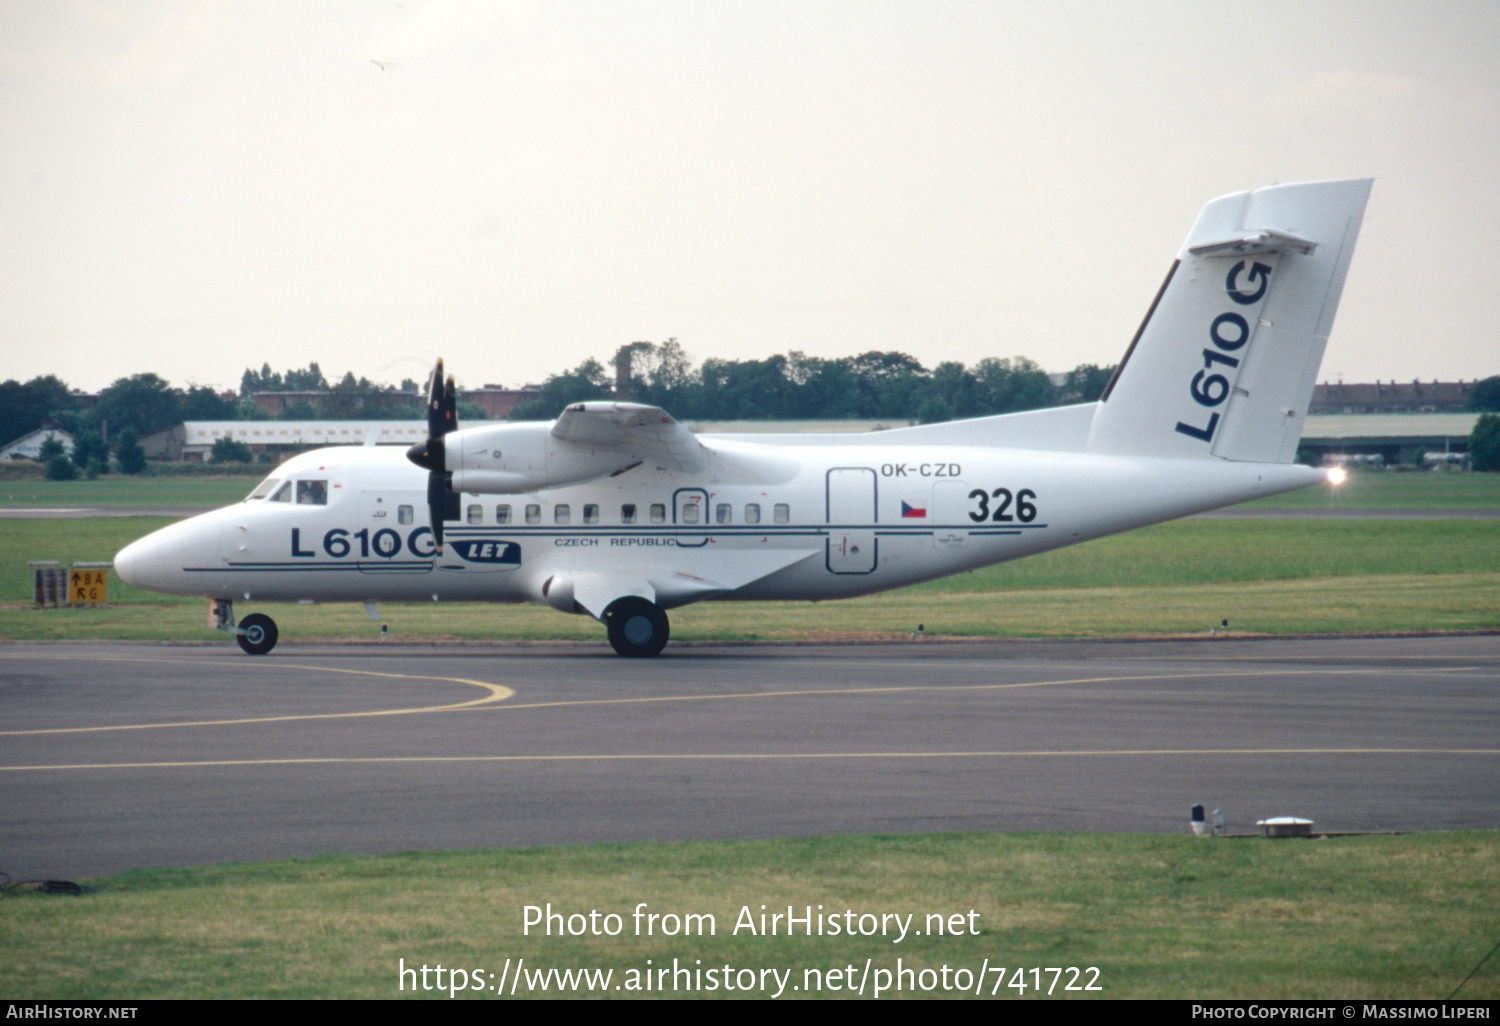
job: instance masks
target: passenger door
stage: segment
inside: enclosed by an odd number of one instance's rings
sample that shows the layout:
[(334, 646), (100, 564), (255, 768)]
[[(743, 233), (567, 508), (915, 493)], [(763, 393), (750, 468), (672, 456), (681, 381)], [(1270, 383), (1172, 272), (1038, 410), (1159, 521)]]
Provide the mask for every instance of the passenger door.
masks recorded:
[(826, 519), (829, 529), (826, 552), (826, 568), (834, 574), (868, 574), (875, 570), (878, 560), (878, 543), (873, 526), (878, 522), (878, 489), (876, 471), (871, 468), (832, 468), (826, 474)]

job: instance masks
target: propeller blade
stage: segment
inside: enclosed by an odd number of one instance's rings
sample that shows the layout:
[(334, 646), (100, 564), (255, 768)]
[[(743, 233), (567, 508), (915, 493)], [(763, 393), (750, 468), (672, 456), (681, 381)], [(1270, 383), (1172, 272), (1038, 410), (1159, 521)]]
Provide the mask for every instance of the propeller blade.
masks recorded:
[(428, 438), (409, 448), (407, 455), (410, 461), (428, 471), (427, 494), (431, 527), (438, 554), (443, 552), (443, 521), (458, 519), (458, 496), (451, 491), (451, 476), (447, 470), (445, 436), (457, 429), (456, 384), (451, 376), (444, 381), (444, 363), (439, 357), (429, 383), (427, 404)]
[(451, 376), (447, 378), (445, 387), (443, 359), (438, 358), (429, 386), (428, 407), (428, 431), (430, 437), (440, 437), (456, 429), (457, 425), (454, 381)]
[(449, 483), (450, 477), (447, 473), (429, 472), (427, 494), (433, 536), (437, 554), (442, 555), (444, 550), (443, 531), (444, 520), (458, 520), (458, 496), (452, 492)]

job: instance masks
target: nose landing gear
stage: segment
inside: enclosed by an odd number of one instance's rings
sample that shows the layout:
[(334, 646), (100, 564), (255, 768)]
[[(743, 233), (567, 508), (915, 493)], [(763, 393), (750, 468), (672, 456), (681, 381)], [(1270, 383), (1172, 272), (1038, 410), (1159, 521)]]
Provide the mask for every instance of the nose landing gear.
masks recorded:
[(251, 614), (243, 619), (236, 631), (236, 639), (242, 650), (251, 655), (263, 655), (268, 653), (276, 646), (279, 636), (278, 629), (273, 619), (262, 614)]

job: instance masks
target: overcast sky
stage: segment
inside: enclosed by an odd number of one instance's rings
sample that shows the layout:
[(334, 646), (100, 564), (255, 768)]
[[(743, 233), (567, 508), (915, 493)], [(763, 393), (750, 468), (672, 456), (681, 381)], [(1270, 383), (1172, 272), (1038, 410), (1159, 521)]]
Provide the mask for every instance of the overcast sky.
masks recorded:
[(4, 0), (0, 19), (0, 379), (54, 373), (75, 388), (97, 389), (124, 375), (150, 370), (175, 383), (236, 387), (246, 365), (306, 366), (385, 381), (422, 377), (439, 354), (464, 384), (535, 382), (634, 340), (679, 339), (692, 358), (756, 358), (793, 349), (824, 357), (899, 348), (927, 364), (1025, 354), (1049, 370), (1118, 361), (1201, 204), (1216, 195), (1280, 181), (1374, 176), (1375, 190), (1320, 380), (1466, 379), (1500, 373), (1500, 292), (1494, 277), (1500, 211), (1500, 2), (1198, 3), (800, 2), (445, 2)]

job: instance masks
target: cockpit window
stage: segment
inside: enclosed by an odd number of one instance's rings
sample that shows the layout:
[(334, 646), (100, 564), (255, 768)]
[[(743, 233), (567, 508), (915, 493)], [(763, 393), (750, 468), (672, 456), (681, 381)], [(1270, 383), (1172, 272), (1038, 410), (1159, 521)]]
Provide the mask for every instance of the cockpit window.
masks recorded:
[(290, 502), (293, 490), (293, 483), (289, 481), (283, 484), (271, 497), (269, 501), (278, 502)]
[(311, 505), (326, 505), (328, 500), (327, 484), (326, 480), (298, 480), (296, 484), (296, 504)]
[(246, 501), (250, 501), (262, 499), (271, 493), (275, 486), (280, 482), (281, 478), (273, 476), (266, 479), (248, 496)]

